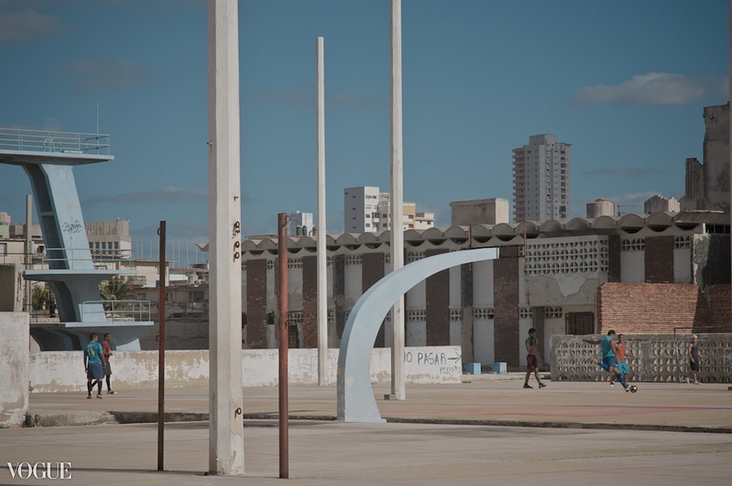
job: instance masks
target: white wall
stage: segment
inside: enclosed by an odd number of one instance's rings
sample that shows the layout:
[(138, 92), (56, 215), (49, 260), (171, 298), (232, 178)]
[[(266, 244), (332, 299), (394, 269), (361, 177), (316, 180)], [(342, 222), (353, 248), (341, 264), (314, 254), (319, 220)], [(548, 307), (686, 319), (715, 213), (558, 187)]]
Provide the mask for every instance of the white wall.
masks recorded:
[(621, 268), (622, 282), (633, 282), (640, 283), (645, 282), (645, 256), (644, 251), (621, 251)]
[[(34, 392), (84, 392), (87, 386), (81, 351), (38, 352), (30, 356), (29, 377), (22, 380), (26, 391), (29, 379)], [(418, 384), (439, 383), (460, 383), (462, 373), (461, 348), (457, 346), (440, 346), (436, 347), (406, 347), (405, 352), (406, 382)], [(128, 351), (113, 353), (112, 387), (119, 391), (142, 388), (155, 388), (158, 382), (158, 351)], [(208, 350), (166, 351), (166, 387), (174, 388), (189, 387), (207, 387), (209, 366)], [(243, 387), (274, 386), (278, 385), (278, 350), (242, 350)], [(295, 385), (317, 385), (317, 349), (290, 349), (288, 355), (289, 383)], [(391, 348), (375, 348), (372, 353), (371, 376), (372, 383), (390, 384)], [(339, 349), (329, 349), (325, 385), (335, 385)], [(27, 341), (24, 348), (27, 353)], [(3, 385), (3, 391), (9, 387)]]
[(0, 427), (19, 426), (24, 422), (28, 406), (29, 354), (29, 314), (5, 312), (0, 314)]
[(693, 283), (692, 270), (691, 260), (692, 262), (691, 249), (677, 249), (673, 251), (674, 261), (674, 283)]

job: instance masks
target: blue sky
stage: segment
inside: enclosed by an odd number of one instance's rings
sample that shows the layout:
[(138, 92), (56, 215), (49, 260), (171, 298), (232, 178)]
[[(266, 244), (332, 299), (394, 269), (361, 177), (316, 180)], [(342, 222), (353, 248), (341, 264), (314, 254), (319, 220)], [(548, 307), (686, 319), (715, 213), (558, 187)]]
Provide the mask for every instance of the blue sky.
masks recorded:
[[(601, 2), (581, 0), (403, 0), (404, 195), (422, 210), (436, 212), (438, 226), (450, 226), (449, 201), (498, 197), (512, 199), (512, 149), (527, 143), (531, 134), (551, 133), (572, 146), (572, 216), (585, 216), (585, 203), (602, 196), (618, 202), (621, 212), (642, 211), (642, 202), (655, 193), (680, 198), (684, 192), (684, 158), (703, 156), (703, 107), (728, 102), (729, 9), (727, 0), (656, 0)], [(100, 108), (100, 132), (111, 134), (114, 161), (74, 169), (85, 220), (129, 219), (134, 238), (153, 240), (159, 221), (167, 220), (169, 241), (207, 237), (208, 168), (207, 73), (207, 14), (204, 0), (0, 0), (0, 127), (94, 132), (97, 102)], [(243, 0), (239, 1), (243, 234), (275, 233), (277, 212), (316, 211), (315, 38), (325, 37), (326, 139), (328, 233), (341, 233), (343, 226), (343, 188), (370, 184), (389, 190), (390, 0)], [(0, 165), (0, 209), (20, 222), (24, 217), (24, 196), (32, 190), (23, 169)]]

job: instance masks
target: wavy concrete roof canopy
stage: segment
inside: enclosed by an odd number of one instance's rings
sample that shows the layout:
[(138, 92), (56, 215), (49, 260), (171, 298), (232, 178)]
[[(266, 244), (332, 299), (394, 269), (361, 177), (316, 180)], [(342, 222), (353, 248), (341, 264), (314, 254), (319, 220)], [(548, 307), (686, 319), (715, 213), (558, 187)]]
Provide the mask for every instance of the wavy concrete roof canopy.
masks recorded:
[(590, 233), (591, 226), (588, 220), (584, 218), (574, 218), (565, 224), (565, 229), (570, 232), (574, 236), (585, 235)]
[(595, 219), (590, 223), (590, 227), (597, 232), (608, 234), (616, 230), (618, 226), (617, 222), (619, 218), (610, 216), (604, 215)]
[(673, 219), (671, 215), (676, 213), (659, 212), (648, 215), (645, 219), (646, 223), (648, 227), (652, 230), (657, 232), (661, 232), (670, 227), (674, 225)]
[(472, 225), (472, 238), (476, 241), (480, 243), (485, 243), (489, 241), (492, 236), (491, 228), (486, 225)]
[(444, 231), (444, 236), (449, 239), (453, 242), (457, 244), (462, 244), (466, 242), (469, 236), (469, 232), (466, 228), (458, 226), (452, 226)]
[[(649, 215), (627, 214), (623, 216), (601, 216), (595, 219), (575, 218), (567, 222), (549, 220), (542, 223), (531, 221), (510, 224), (504, 223), (493, 225), (478, 224), (470, 226), (452, 226), (446, 229), (434, 228), (423, 230), (410, 229), (405, 232), (405, 242), (412, 247), (417, 247), (427, 241), (439, 245), (448, 240), (463, 245), (471, 235), (474, 242), (484, 245), (494, 238), (500, 240), (493, 243), (508, 242), (523, 235), (525, 225), (527, 238), (573, 236), (589, 234), (610, 234), (619, 230), (629, 233), (635, 233), (646, 227), (659, 233), (672, 226), (687, 231), (692, 230), (701, 224), (726, 226), (730, 226), (730, 214), (719, 211), (687, 211), (679, 213), (658, 212)], [(363, 245), (376, 249), (383, 244), (389, 245), (390, 231), (386, 230), (380, 233), (347, 233), (340, 235), (328, 235), (326, 242), (329, 250), (334, 251), (341, 245), (353, 250)], [(273, 235), (258, 235), (242, 242), (242, 251), (255, 253), (267, 250), (277, 252), (277, 237)], [(305, 248), (311, 251), (316, 246), (317, 240), (308, 236), (291, 236), (288, 240), (288, 248), (298, 249)]]
[(532, 221), (524, 221), (517, 224), (514, 230), (515, 234), (516, 234), (522, 237), (524, 236), (524, 230), (527, 239), (537, 238), (540, 234), (540, 230), (536, 223)]
[[(428, 229), (423, 232), (420, 238), (419, 234), (414, 230), (409, 230), (417, 233), (417, 238), (412, 238), (415, 239), (422, 239), (430, 241), (432, 244), (439, 245), (445, 242), (447, 238), (442, 230), (433, 227)], [(406, 240), (406, 233), (405, 238)]]
[(554, 236), (560, 236), (564, 231), (564, 227), (560, 221), (554, 220), (548, 220), (541, 224), (540, 229), (541, 232), (547, 235)]
[(618, 227), (629, 233), (635, 233), (641, 230), (645, 225), (644, 218), (636, 214), (630, 213), (622, 216), (618, 222)]
[(490, 233), (494, 236), (503, 241), (509, 241), (514, 238), (516, 234), (513, 227), (506, 223), (500, 223), (495, 225)]

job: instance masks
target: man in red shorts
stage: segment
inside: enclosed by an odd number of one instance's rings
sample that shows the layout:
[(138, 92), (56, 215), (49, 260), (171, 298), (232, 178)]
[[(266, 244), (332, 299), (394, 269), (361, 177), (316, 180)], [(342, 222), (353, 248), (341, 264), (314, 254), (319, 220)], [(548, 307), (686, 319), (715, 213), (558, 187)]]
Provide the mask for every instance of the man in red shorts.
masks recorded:
[(536, 329), (532, 327), (529, 331), (529, 337), (526, 339), (525, 344), (527, 352), (527, 371), (523, 388), (533, 388), (528, 383), (533, 370), (540, 389), (546, 386), (540, 379), (538, 367), (538, 362), (536, 354), (539, 346), (539, 342), (535, 335), (536, 335)]

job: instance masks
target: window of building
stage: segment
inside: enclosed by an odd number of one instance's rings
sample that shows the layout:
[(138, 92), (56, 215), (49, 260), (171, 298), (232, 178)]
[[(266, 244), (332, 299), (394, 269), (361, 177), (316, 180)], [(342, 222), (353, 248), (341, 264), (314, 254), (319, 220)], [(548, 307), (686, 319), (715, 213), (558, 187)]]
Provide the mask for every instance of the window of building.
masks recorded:
[(565, 316), (565, 334), (570, 335), (579, 335), (594, 334), (594, 314), (591, 312), (579, 312), (577, 313), (567, 313)]

